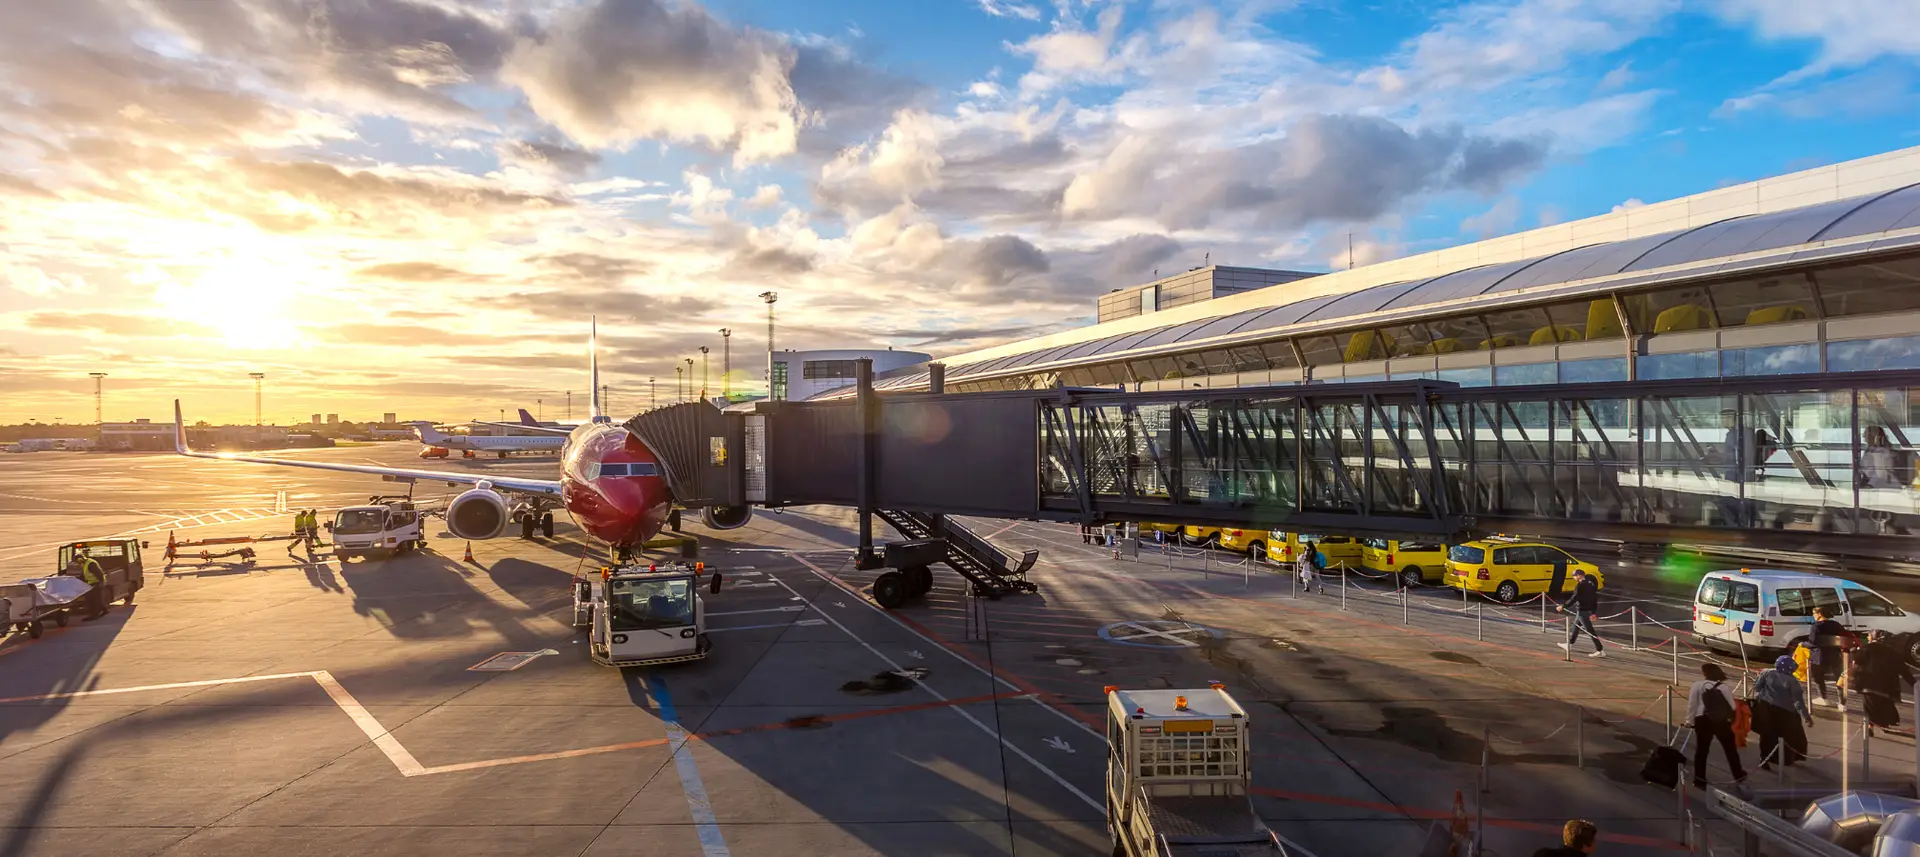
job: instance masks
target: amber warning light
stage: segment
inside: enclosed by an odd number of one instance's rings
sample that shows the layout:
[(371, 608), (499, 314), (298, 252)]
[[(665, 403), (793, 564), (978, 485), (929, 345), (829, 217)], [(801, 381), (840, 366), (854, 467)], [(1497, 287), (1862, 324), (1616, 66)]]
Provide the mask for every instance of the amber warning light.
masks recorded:
[(1175, 710), (1185, 711), (1188, 707), (1187, 698), (1184, 696), (1177, 696), (1175, 702)]

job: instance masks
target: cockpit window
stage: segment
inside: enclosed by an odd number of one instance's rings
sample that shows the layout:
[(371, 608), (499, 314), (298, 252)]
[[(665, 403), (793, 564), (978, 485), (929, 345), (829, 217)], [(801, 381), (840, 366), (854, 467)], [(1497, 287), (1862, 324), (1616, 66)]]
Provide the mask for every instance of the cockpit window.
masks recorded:
[(656, 465), (649, 462), (600, 462), (597, 467), (589, 466), (589, 480), (604, 477), (651, 476), (657, 475)]
[(629, 631), (686, 626), (693, 623), (693, 598), (691, 581), (687, 579), (644, 581), (613, 581), (610, 591), (609, 620), (612, 631)]
[(334, 529), (336, 533), (355, 534), (377, 533), (381, 531), (385, 520), (385, 510), (363, 510), (343, 510), (338, 514)]

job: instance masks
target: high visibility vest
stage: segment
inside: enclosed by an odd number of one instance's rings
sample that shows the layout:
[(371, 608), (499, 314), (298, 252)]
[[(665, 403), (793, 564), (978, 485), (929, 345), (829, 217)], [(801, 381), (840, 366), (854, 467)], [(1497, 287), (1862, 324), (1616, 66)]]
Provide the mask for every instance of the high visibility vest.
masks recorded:
[(97, 562), (88, 557), (82, 556), (81, 579), (90, 586), (99, 585), (102, 579), (101, 570)]

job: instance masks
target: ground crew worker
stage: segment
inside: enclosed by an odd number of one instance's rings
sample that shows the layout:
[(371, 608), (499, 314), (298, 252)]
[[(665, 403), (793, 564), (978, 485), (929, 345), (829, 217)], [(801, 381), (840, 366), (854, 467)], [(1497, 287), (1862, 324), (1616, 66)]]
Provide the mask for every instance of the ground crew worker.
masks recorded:
[(98, 563), (85, 553), (81, 547), (75, 546), (68, 573), (79, 578), (90, 587), (85, 596), (88, 612), (83, 620), (90, 621), (106, 614), (108, 610), (105, 596), (104, 575)]

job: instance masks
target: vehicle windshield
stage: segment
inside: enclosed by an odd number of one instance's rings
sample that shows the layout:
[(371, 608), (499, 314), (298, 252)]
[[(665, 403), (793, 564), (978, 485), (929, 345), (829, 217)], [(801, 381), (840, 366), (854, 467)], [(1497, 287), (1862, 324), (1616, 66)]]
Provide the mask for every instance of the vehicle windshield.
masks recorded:
[(693, 594), (691, 578), (679, 578), (665, 580), (613, 581), (610, 588), (609, 622), (612, 631), (629, 631), (686, 626), (693, 623)]
[(372, 509), (350, 510), (339, 511), (335, 522), (334, 531), (339, 534), (364, 534), (381, 532), (386, 518), (386, 510)]
[(1464, 545), (1460, 545), (1449, 548), (1448, 555), (1449, 561), (1465, 563), (1481, 563), (1485, 556), (1485, 550), (1479, 547)]

